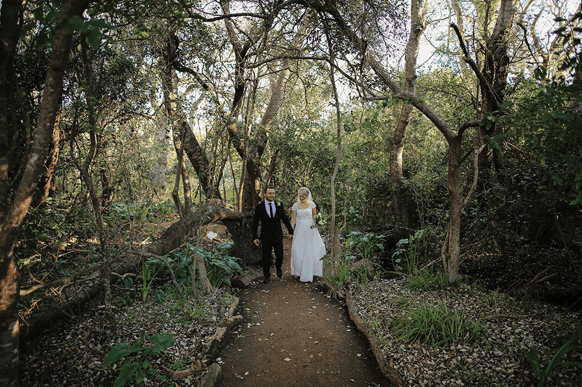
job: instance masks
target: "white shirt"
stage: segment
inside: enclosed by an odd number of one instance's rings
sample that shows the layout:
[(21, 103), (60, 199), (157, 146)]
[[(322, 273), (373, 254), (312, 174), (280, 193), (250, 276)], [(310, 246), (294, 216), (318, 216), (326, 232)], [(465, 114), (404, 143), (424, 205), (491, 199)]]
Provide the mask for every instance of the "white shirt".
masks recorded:
[[(266, 200), (265, 201), (265, 207), (268, 215), (272, 218), (274, 218), (276, 211), (276, 204), (274, 201), (270, 202)], [(271, 203), (273, 204), (272, 207), (273, 212), (271, 214), (271, 206), (268, 204)]]

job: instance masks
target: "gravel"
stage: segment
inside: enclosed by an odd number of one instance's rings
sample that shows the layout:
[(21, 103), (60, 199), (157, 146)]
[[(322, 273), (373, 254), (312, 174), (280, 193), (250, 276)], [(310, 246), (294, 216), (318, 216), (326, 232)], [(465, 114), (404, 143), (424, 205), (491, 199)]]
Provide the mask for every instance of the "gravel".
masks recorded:
[[(29, 343), (25, 343), (20, 358), (20, 385), (30, 387), (53, 386), (112, 386), (119, 373), (120, 361), (104, 369), (101, 364), (108, 352), (117, 344), (126, 342), (132, 344), (142, 337), (168, 332), (174, 334), (174, 345), (164, 351), (162, 355), (149, 358), (161, 375), (169, 376), (176, 370), (187, 370), (192, 364), (203, 363), (211, 341), (218, 327), (225, 322), (238, 299), (224, 289), (219, 289), (209, 295), (198, 300), (191, 297), (185, 304), (171, 301), (161, 304), (150, 301), (146, 302), (136, 301), (129, 306), (116, 311), (117, 333), (115, 337), (111, 335), (108, 321), (102, 308), (96, 308), (65, 323), (61, 323), (59, 327)], [(147, 386), (188, 386), (197, 384), (196, 378), (200, 376), (200, 372), (178, 380), (160, 380), (156, 376), (147, 381)]]
[[(531, 302), (519, 302), (507, 295), (495, 292), (485, 293), (465, 285), (444, 291), (434, 291), (420, 292), (404, 289), (405, 278), (377, 280), (353, 287), (353, 295), (357, 305), (357, 313), (374, 332), (382, 345), (381, 352), (409, 386), (528, 386), (537, 385), (537, 378), (534, 374), (529, 358), (530, 347), (535, 347), (542, 358), (542, 363), (548, 361), (548, 353), (552, 356), (573, 334), (575, 325), (582, 321), (582, 313), (555, 306)], [(448, 309), (474, 323), (481, 322), (485, 327), (483, 336), (471, 340), (463, 340), (438, 347), (420, 343), (409, 343), (395, 336), (394, 322), (400, 317), (409, 316), (411, 311), (417, 310), (422, 305), (445, 305)], [(582, 386), (582, 365), (571, 367), (556, 367), (548, 380), (548, 386)], [(568, 354), (565, 360), (572, 362), (582, 362), (582, 347)]]
[[(536, 386), (537, 380), (529, 359), (530, 347), (536, 347), (543, 364), (571, 337), (576, 324), (582, 322), (582, 312), (530, 300), (519, 301), (499, 292), (483, 292), (465, 285), (445, 290), (420, 292), (404, 289), (405, 278), (392, 279), (378, 279), (362, 284), (352, 284), (352, 292), (358, 314), (371, 329), (381, 345), (381, 350), (390, 365), (396, 369), (408, 386)], [(119, 373), (120, 362), (103, 369), (102, 362), (109, 351), (120, 342), (134, 343), (142, 337), (167, 332), (174, 334), (175, 344), (151, 360), (157, 370), (169, 380), (163, 380), (155, 377), (147, 382), (147, 386), (197, 386), (202, 372), (195, 372), (182, 379), (170, 380), (172, 372), (201, 364), (203, 372), (215, 359), (207, 359), (206, 355), (217, 328), (224, 325), (237, 303), (236, 291), (222, 288), (199, 300), (191, 298), (185, 303), (170, 301), (160, 304), (150, 301), (144, 303), (139, 300), (116, 310), (117, 332), (114, 336), (102, 309), (95, 308), (67, 322), (61, 322), (52, 331), (39, 336), (32, 342), (22, 343), (21, 364), (21, 385), (29, 387), (54, 386), (112, 386)], [(479, 322), (484, 326), (483, 335), (438, 347), (422, 343), (409, 343), (395, 336), (395, 323), (401, 317), (428, 305), (445, 305), (451, 311), (473, 323)], [(547, 386), (582, 386), (582, 366), (561, 366), (553, 369)], [(567, 354), (566, 361), (582, 362), (582, 347)]]

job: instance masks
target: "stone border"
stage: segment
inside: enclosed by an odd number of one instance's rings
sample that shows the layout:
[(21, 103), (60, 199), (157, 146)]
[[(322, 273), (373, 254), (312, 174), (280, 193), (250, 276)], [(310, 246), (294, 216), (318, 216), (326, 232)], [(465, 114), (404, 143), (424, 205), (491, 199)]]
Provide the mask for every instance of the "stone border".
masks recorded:
[(347, 288), (345, 301), (348, 308), (349, 316), (360, 332), (364, 334), (368, 341), (378, 364), (384, 376), (392, 383), (396, 386), (405, 386), (404, 382), (396, 370), (390, 366), (386, 358), (381, 351), (381, 347), (373, 331), (360, 317), (357, 312), (353, 298), (351, 287), (351, 283), (347, 283)]
[[(173, 380), (186, 378), (197, 372), (202, 371), (205, 367), (203, 364), (213, 360), (221, 349), (221, 345), (227, 333), (235, 326), (243, 320), (243, 316), (239, 315), (233, 315), (240, 301), (238, 297), (234, 297), (234, 300), (225, 316), (227, 317), (216, 329), (215, 333), (210, 339), (203, 354), (203, 362), (198, 361), (192, 364), (188, 369), (175, 371), (173, 372), (171, 377)], [(206, 369), (200, 380), (199, 386), (210, 387), (214, 387), (221, 373), (221, 369), (220, 365), (216, 363), (212, 363)]]

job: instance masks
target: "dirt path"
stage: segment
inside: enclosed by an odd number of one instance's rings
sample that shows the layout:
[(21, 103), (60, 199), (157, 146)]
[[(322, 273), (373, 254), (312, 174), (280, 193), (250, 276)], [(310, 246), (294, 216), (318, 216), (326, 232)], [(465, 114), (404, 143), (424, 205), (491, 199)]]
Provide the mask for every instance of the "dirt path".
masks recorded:
[(383, 377), (365, 338), (352, 323), (344, 306), (319, 291), (314, 284), (305, 284), (291, 277), (289, 263), (291, 241), (285, 240), (285, 256), (282, 281), (272, 274), (272, 282), (267, 285), (260, 283), (244, 290), (239, 294), (244, 322), (231, 332), (220, 356), (222, 375), (217, 385), (229, 387), (244, 386), (388, 386), (387, 380)]

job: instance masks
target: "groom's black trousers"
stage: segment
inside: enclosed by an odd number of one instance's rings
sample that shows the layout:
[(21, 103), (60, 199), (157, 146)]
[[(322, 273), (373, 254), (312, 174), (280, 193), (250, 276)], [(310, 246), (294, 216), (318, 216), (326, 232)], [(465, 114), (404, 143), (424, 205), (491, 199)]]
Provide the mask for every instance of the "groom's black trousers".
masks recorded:
[(271, 253), (274, 248), (276, 260), (276, 270), (281, 270), (282, 266), (284, 252), (283, 245), (283, 239), (271, 238), (268, 240), (262, 240), (263, 258), (262, 256), (263, 272), (265, 278), (270, 278), (270, 267), (272, 260), (272, 255)]

